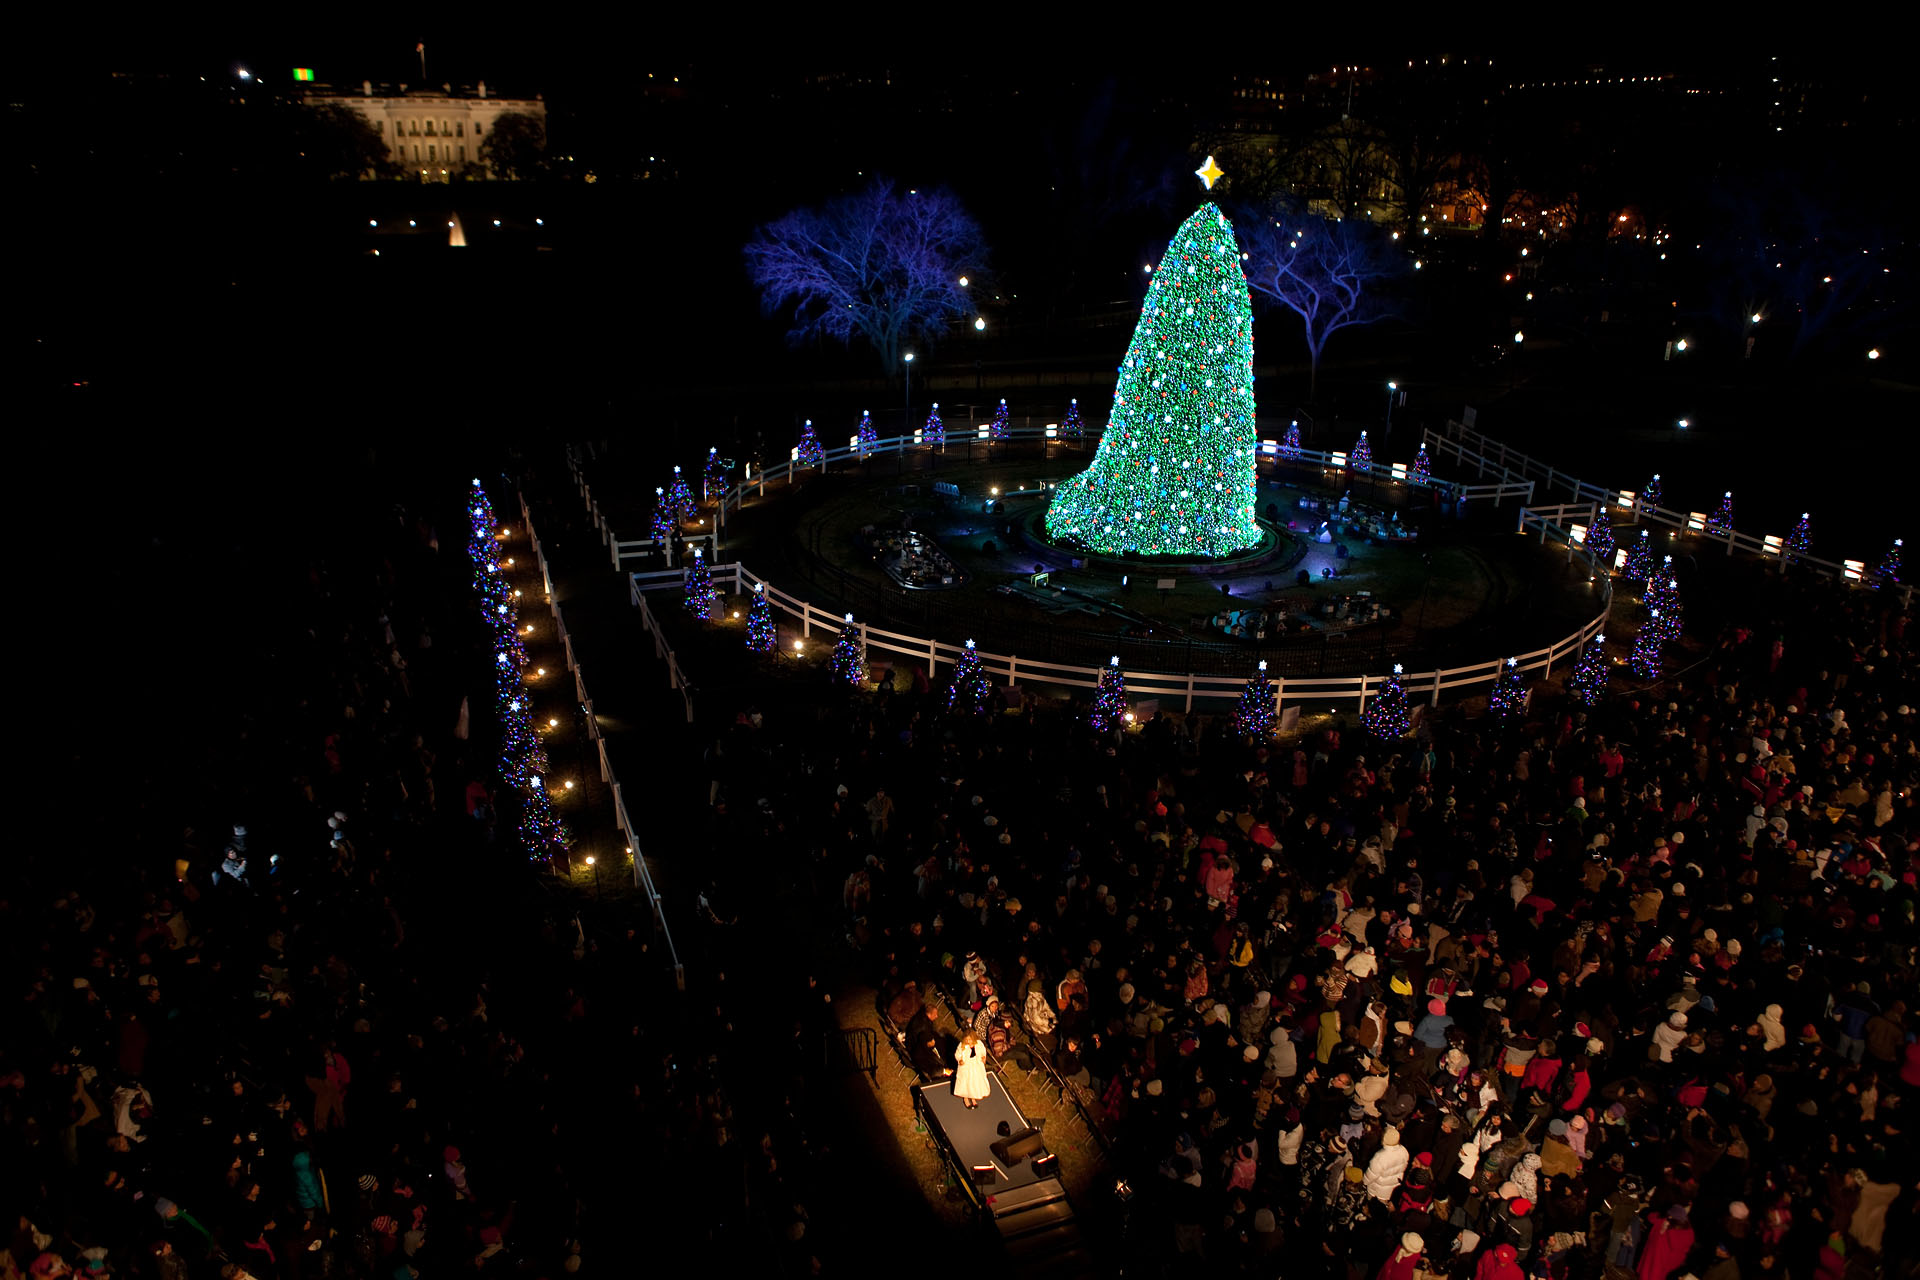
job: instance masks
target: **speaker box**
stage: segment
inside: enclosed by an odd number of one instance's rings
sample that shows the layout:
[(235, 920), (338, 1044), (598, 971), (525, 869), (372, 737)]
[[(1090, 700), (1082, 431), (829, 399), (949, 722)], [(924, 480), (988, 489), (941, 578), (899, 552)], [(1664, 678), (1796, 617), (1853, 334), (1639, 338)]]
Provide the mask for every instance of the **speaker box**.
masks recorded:
[(1038, 1130), (1029, 1128), (1019, 1133), (997, 1140), (990, 1148), (996, 1159), (1004, 1165), (1013, 1166), (1044, 1148), (1044, 1139)]

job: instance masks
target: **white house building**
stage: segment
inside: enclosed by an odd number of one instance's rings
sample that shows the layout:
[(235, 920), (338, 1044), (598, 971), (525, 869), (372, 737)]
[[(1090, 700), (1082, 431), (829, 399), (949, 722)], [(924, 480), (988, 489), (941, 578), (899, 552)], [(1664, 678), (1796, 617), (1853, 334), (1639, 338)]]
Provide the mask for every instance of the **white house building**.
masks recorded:
[(410, 88), (407, 84), (377, 87), (367, 80), (358, 95), (330, 86), (315, 86), (304, 98), (311, 105), (335, 105), (353, 109), (369, 121), (403, 171), (423, 182), (445, 182), (456, 176), (491, 177), (481, 156), (481, 147), (499, 116), (510, 113), (529, 115), (544, 123), (546, 111), (542, 97), (510, 98), (491, 96), (484, 80), (472, 88), (443, 85), (436, 89)]

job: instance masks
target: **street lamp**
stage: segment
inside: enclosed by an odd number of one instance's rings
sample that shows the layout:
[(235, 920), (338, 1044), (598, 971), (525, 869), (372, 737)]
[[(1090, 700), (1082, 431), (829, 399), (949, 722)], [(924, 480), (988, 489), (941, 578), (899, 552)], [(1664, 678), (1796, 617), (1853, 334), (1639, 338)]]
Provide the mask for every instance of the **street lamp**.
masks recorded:
[(1513, 336), (1513, 340), (1515, 344), (1520, 344), (1524, 342), (1525, 336), (1524, 331), (1516, 331)]
[(599, 874), (597, 868), (597, 861), (595, 855), (587, 855), (585, 860), (588, 866), (593, 870), (595, 887), (595, 896), (596, 902), (600, 897), (600, 883)]
[(1384, 434), (1390, 437), (1391, 431), (1391, 414), (1398, 388), (1397, 381), (1391, 380), (1387, 384), (1387, 403), (1385, 429)]
[(1686, 429), (1691, 426), (1690, 419), (1686, 417), (1680, 417), (1677, 422), (1678, 429)]
[(976, 317), (974, 324), (975, 331), (983, 331), (986, 327), (986, 323), (983, 317)]
[(903, 422), (910, 425), (911, 420), (910, 401), (910, 386), (911, 364), (915, 357), (910, 351), (903, 354)]

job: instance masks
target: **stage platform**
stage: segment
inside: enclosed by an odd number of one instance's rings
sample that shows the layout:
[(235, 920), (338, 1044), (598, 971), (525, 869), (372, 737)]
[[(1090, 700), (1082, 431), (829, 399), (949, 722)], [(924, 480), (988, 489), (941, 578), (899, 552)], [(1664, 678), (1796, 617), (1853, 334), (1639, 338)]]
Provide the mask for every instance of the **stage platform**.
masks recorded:
[[(1018, 1161), (1003, 1161), (995, 1156), (992, 1145), (1001, 1139), (997, 1128), (1004, 1120), (1011, 1135), (1020, 1135), (1032, 1127), (994, 1072), (989, 1072), (991, 1094), (970, 1111), (952, 1092), (950, 1080), (911, 1086), (916, 1108), (948, 1161), (952, 1174), (978, 1210), (993, 1225), (1017, 1271), (1061, 1277), (1093, 1273), (1063, 1182), (1056, 1174), (1057, 1161), (1044, 1146)], [(991, 1180), (976, 1179), (975, 1170), (990, 1167), (995, 1171)]]

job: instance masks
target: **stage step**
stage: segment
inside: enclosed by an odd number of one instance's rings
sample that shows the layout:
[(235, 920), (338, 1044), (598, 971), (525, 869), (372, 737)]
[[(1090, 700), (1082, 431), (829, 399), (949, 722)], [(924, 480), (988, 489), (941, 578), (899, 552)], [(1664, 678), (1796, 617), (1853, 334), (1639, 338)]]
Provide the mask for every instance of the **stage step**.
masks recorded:
[(997, 1218), (1020, 1214), (1037, 1206), (1066, 1199), (1065, 1187), (1058, 1178), (1048, 1178), (992, 1194), (988, 1209)]
[(993, 1223), (1003, 1238), (1011, 1241), (1073, 1220), (1073, 1207), (1062, 1197), (1020, 1211), (996, 1216)]
[(1042, 1232), (1003, 1242), (1012, 1274), (1019, 1276), (1043, 1276), (1051, 1280), (1069, 1280), (1073, 1277), (1097, 1275), (1093, 1258), (1085, 1246), (1078, 1225), (1069, 1221)]

